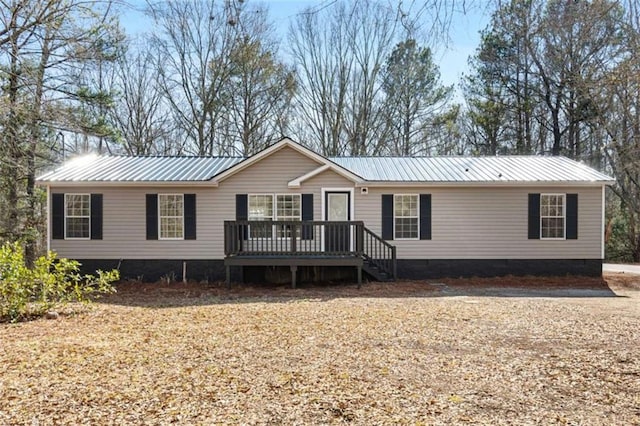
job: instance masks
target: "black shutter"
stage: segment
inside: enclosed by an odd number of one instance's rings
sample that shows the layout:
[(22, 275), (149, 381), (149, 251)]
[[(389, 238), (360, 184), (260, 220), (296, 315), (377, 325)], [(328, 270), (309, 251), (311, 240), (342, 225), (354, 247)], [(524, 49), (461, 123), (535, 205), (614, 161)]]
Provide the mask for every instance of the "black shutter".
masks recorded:
[(91, 224), (90, 236), (92, 240), (102, 240), (103, 236), (103, 194), (90, 194), (90, 211), (91, 216), (90, 220)]
[(196, 240), (196, 194), (184, 194), (184, 222), (185, 226), (184, 233), (184, 240)]
[[(236, 220), (240, 221), (243, 220), (248, 220), (248, 194), (236, 194)], [(240, 233), (241, 231), (240, 240), (246, 240), (248, 235), (247, 227), (242, 227)]]
[(528, 195), (528, 239), (540, 239), (540, 193), (532, 193)]
[(247, 194), (236, 194), (236, 220), (248, 220), (248, 198)]
[(566, 239), (578, 239), (578, 194), (566, 194)]
[(382, 197), (381, 215), (382, 221), (382, 239), (387, 240), (393, 240), (393, 229), (394, 225), (393, 220), (394, 198), (393, 194), (383, 194)]
[(65, 197), (63, 193), (52, 193), (51, 196), (51, 235), (52, 239), (64, 239), (65, 202), (64, 201)]
[(420, 240), (431, 240), (432, 236), (431, 213), (431, 194), (420, 194)]
[[(302, 218), (302, 221), (312, 221), (314, 218), (314, 213), (313, 194), (301, 194), (301, 206), (302, 210), (301, 214)], [(313, 225), (303, 225), (301, 232), (301, 238), (304, 240), (309, 240), (313, 239)]]
[(146, 236), (147, 240), (158, 240), (158, 194), (146, 194)]

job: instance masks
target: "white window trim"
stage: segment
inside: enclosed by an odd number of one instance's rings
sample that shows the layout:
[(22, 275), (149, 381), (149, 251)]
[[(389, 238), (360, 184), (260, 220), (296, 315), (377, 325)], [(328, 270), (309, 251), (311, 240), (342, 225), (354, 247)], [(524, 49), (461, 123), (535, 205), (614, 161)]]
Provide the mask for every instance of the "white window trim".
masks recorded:
[[(87, 193), (65, 193), (64, 196), (64, 240), (91, 240), (91, 194)], [(84, 218), (88, 216), (67, 216), (67, 196), (87, 196), (89, 199), (89, 213), (88, 217), (89, 221), (89, 233), (88, 237), (67, 237), (67, 218)]]
[(276, 218), (273, 220), (280, 220), (277, 216), (277, 200), (279, 196), (296, 196), (299, 198), (300, 202), (300, 210), (299, 219), (301, 222), (302, 218), (302, 194), (298, 193), (280, 193), (276, 194), (272, 194), (274, 195), (274, 201), (273, 205), (274, 213), (273, 217)]
[[(249, 199), (253, 196), (272, 196), (272, 210), (271, 221), (276, 221), (280, 220), (277, 216), (277, 202), (278, 196), (298, 196), (300, 200), (300, 210), (299, 221), (302, 221), (302, 193), (251, 193), (247, 195), (247, 220), (252, 220), (249, 216)], [(249, 240), (273, 239), (284, 240), (288, 240), (292, 237), (281, 237), (277, 236), (277, 232), (276, 225), (272, 225), (272, 235), (270, 238), (262, 237), (256, 237), (252, 238), (249, 229)], [(301, 239), (301, 237), (296, 237), (297, 241)]]
[[(184, 193), (159, 193), (158, 196), (158, 226), (158, 240), (169, 241), (179, 241), (184, 240), (185, 229), (184, 216), (185, 218), (184, 205)], [(172, 218), (176, 218), (178, 216), (161, 216), (161, 203), (160, 198), (163, 196), (178, 196), (182, 197), (182, 237), (162, 237), (162, 230), (161, 221), (162, 217)]]
[[(566, 230), (567, 226), (566, 219), (566, 193), (541, 193), (540, 196), (540, 212), (539, 210), (540, 220), (539, 224), (540, 228), (540, 240), (555, 241), (561, 241), (566, 240)], [(558, 218), (561, 216), (542, 216), (542, 207), (543, 205), (542, 200), (543, 196), (562, 196), (563, 222), (563, 237), (543, 237), (543, 218)]]
[[(415, 241), (420, 240), (420, 195), (413, 193), (403, 193), (399, 194), (393, 194), (393, 240), (396, 241)], [(396, 203), (396, 196), (414, 196), (418, 199), (416, 200), (417, 212), (417, 237), (413, 238), (396, 238), (396, 211), (395, 207)], [(413, 218), (411, 217), (401, 217), (404, 218)]]
[(350, 216), (350, 221), (355, 221), (355, 209), (354, 188), (344, 187), (330, 187), (324, 188), (324, 186), (321, 190), (321, 215), (322, 221), (327, 221), (326, 214), (326, 192), (347, 192), (350, 194), (349, 197), (350, 206), (349, 207)]

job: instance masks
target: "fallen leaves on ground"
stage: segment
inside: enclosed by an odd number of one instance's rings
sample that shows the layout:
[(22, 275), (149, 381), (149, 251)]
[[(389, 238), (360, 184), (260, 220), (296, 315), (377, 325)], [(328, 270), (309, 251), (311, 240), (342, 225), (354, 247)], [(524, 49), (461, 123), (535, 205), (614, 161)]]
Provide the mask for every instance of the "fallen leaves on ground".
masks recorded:
[[(640, 278), (615, 274), (605, 279), (547, 280), (511, 277), (507, 279), (422, 281), (365, 284), (360, 290), (352, 285), (315, 286), (293, 290), (283, 287), (235, 286), (230, 291), (221, 286), (191, 283), (173, 285), (122, 283), (118, 294), (107, 297), (87, 311), (50, 320), (0, 325), (0, 424), (510, 424), (640, 424)], [(567, 287), (601, 291), (562, 297), (555, 290)], [(499, 293), (506, 289), (521, 289), (505, 298)], [(548, 293), (526, 291), (537, 285)]]

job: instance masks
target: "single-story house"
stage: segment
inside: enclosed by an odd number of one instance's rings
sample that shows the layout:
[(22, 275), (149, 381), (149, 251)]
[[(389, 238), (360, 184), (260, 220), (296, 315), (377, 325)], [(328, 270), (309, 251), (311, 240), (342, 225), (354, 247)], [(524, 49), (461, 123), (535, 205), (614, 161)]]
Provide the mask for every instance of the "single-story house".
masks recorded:
[(334, 279), (343, 274), (352, 279), (432, 278), (449, 276), (542, 275), (601, 275), (604, 252), (604, 187), (613, 183), (613, 178), (568, 158), (543, 156), (443, 157), (324, 157), (286, 137), (251, 157), (86, 156), (75, 159), (39, 177), (37, 183), (46, 187), (48, 204), (48, 247), (62, 256), (80, 260), (86, 269), (119, 267), (123, 276), (153, 280), (163, 276), (192, 279), (257, 281), (261, 280)]

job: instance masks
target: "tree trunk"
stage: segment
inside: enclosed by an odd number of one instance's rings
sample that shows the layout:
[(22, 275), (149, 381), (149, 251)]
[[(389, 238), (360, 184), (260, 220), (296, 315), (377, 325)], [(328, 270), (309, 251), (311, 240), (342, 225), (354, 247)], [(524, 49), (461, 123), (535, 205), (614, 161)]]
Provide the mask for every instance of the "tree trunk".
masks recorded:
[(44, 85), (45, 71), (49, 63), (50, 51), (50, 32), (58, 29), (47, 27), (42, 43), (42, 50), (40, 60), (35, 77), (35, 90), (29, 124), (29, 145), (25, 154), (26, 158), (26, 184), (27, 206), (25, 226), (25, 258), (27, 265), (32, 266), (37, 254), (37, 240), (36, 233), (39, 215), (37, 211), (38, 206), (35, 185), (36, 171), (36, 160), (37, 150), (42, 138), (40, 126), (42, 119), (42, 108)]
[(3, 169), (4, 185), (6, 189), (4, 204), (5, 216), (3, 225), (5, 238), (12, 241), (17, 239), (19, 226), (19, 184), (20, 180), (19, 169), (22, 158), (18, 133), (18, 127), (21, 121), (21, 115), (18, 94), (19, 87), (18, 76), (20, 72), (18, 60), (19, 54), (17, 20), (17, 10), (14, 10), (8, 30), (11, 49), (7, 90), (9, 103), (5, 134), (5, 148), (6, 158), (2, 161)]

